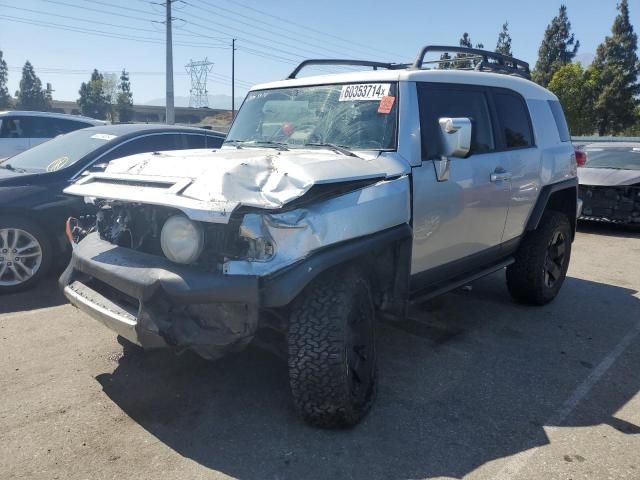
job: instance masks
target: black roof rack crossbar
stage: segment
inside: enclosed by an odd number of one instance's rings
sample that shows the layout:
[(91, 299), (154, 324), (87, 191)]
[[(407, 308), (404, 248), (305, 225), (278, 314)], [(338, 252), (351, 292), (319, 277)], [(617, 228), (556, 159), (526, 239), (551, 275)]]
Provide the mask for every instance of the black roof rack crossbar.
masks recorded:
[(454, 63), (461, 59), (454, 58), (432, 62), (424, 62), (426, 54), (431, 52), (448, 53), (459, 53), (469, 55), (469, 59), (475, 60), (479, 58), (479, 62), (474, 67), (476, 70), (489, 71), (519, 75), (530, 80), (530, 68), (528, 63), (518, 59), (498, 53), (480, 49), (457, 46), (448, 46), (430, 45), (422, 48), (411, 68), (416, 69), (421, 69), (424, 64), (435, 63)]
[(301, 70), (307, 66), (316, 65), (334, 65), (357, 66), (363, 66), (372, 67), (375, 71), (379, 68), (390, 69), (400, 69), (407, 68), (408, 64), (400, 64), (361, 60), (335, 59), (309, 59), (301, 62), (286, 79), (295, 79)]

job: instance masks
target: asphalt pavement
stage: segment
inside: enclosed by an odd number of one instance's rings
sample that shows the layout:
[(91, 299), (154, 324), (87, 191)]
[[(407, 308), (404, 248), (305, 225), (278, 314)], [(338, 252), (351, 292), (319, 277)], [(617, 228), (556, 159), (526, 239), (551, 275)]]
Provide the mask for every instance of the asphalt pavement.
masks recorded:
[(640, 231), (599, 225), (583, 225), (575, 241), (569, 275), (559, 297), (547, 307), (522, 307), (510, 301), (502, 271), (412, 310), (409, 322), (379, 324), (380, 386), (375, 407), (360, 425), (348, 431), (325, 431), (306, 426), (294, 412), (289, 395), (284, 359), (258, 346), (212, 364), (191, 354), (177, 356), (170, 352), (142, 352), (120, 346), (115, 335), (67, 304), (51, 278), (35, 291), (0, 297), (0, 479), (200, 479), (237, 478), (246, 480), (471, 478), (482, 479), (640, 479)]

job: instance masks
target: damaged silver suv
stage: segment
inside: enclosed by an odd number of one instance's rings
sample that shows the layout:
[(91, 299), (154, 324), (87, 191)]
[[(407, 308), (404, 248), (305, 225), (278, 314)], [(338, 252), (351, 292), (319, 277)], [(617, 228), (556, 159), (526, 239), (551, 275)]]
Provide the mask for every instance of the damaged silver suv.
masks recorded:
[[(341, 60), (306, 60), (285, 80), (254, 87), (247, 96), (222, 148), (134, 155), (112, 161), (104, 172), (88, 175), (64, 191), (84, 197), (100, 208), (90, 226), (69, 221), (67, 232), (74, 245), (72, 261), (59, 281), (72, 304), (130, 341), (147, 349), (166, 347), (192, 351), (211, 359), (248, 346), (259, 328), (273, 328), (287, 336), (291, 393), (295, 404), (307, 422), (326, 428), (355, 425), (369, 410), (376, 388), (375, 317), (403, 319), (410, 303), (420, 302), (505, 267), (509, 292), (519, 303), (544, 305), (558, 295), (568, 267), (577, 214), (576, 162), (562, 110), (555, 95), (528, 80), (527, 63), (480, 50), (451, 47), (424, 47), (413, 65)], [(301, 68), (320, 64), (344, 64), (374, 67), (371, 71), (296, 78)], [(472, 70), (444, 69), (440, 61), (426, 62), (426, 54), (445, 50), (458, 54)], [(446, 65), (455, 66), (457, 56)]]

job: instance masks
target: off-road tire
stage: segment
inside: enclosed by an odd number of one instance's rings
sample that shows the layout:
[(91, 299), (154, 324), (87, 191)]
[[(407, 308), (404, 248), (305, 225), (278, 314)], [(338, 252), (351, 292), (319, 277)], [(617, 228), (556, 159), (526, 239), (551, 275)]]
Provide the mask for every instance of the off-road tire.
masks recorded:
[[(520, 303), (531, 305), (545, 305), (554, 299), (558, 293), (565, 279), (570, 259), (572, 234), (569, 220), (565, 214), (548, 209), (544, 214), (537, 229), (527, 233), (523, 239), (515, 256), (515, 262), (507, 268), (506, 276), (508, 289), (513, 298)], [(564, 256), (561, 261), (555, 262), (557, 267), (555, 280), (552, 285), (548, 284), (547, 262), (553, 262), (550, 250), (555, 237), (561, 235), (564, 239)]]
[(0, 218), (0, 229), (17, 229), (22, 230), (28, 233), (36, 239), (40, 246), (42, 258), (40, 264), (35, 274), (22, 283), (15, 285), (0, 285), (0, 294), (12, 293), (29, 289), (39, 282), (50, 270), (52, 263), (53, 251), (51, 242), (48, 234), (36, 223), (28, 219), (15, 217), (4, 217)]
[[(375, 313), (368, 281), (356, 267), (330, 272), (313, 281), (292, 304), (288, 336), (288, 361), (290, 385), (294, 403), (306, 422), (322, 428), (343, 428), (355, 425), (364, 417), (370, 408), (375, 394), (377, 377), (374, 327)], [(365, 337), (370, 341), (363, 350), (360, 345)], [(358, 367), (365, 373), (357, 375)]]

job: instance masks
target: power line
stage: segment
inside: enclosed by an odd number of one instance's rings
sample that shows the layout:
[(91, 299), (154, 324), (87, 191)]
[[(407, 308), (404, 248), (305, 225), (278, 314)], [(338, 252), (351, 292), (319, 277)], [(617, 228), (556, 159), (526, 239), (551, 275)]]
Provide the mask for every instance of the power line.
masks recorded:
[[(225, 18), (237, 23), (243, 25), (265, 32), (272, 35), (276, 35), (280, 38), (290, 39), (298, 44), (302, 44), (310, 46), (315, 49), (323, 50), (320, 55), (325, 55), (328, 53), (331, 55), (341, 55), (344, 53), (331, 49), (327, 49), (326, 46), (310, 42), (300, 38), (299, 36), (295, 37), (285, 34), (281, 31), (275, 32), (272, 29), (264, 28), (264, 23), (260, 21), (261, 25), (253, 25), (245, 21), (237, 19), (232, 16), (225, 15), (219, 12), (204, 7), (198, 6), (186, 0), (180, 0), (187, 5), (212, 14), (218, 17)], [(223, 7), (216, 7), (220, 10), (230, 12), (237, 17), (237, 13)]]
[[(48, 28), (68, 31), (90, 35), (145, 43), (160, 44), (164, 44), (164, 41), (123, 34), (118, 34), (96, 30), (92, 30), (66, 25), (49, 22), (38, 21), (24, 18), (7, 15), (0, 15), (0, 18), (8, 19), (20, 23), (33, 25)], [(181, 41), (174, 44), (176, 45), (197, 48), (224, 48), (214, 45), (190, 43)]]
[[(322, 41), (328, 42), (327, 36), (337, 40), (342, 44), (348, 45), (350, 49), (353, 49), (353, 45), (366, 48), (367, 53), (371, 51), (370, 45), (366, 45), (353, 40), (344, 38), (339, 36), (322, 31), (306, 25), (278, 16), (266, 11), (251, 7), (236, 0), (224, 0), (228, 3), (233, 3), (234, 6), (238, 6), (247, 10), (253, 11), (257, 13), (262, 17), (266, 16), (282, 22), (290, 24), (304, 30), (305, 35), (310, 35), (309, 31), (321, 36)], [(403, 55), (379, 49), (375, 49), (378, 52), (389, 54), (397, 58), (402, 58)], [(345, 49), (344, 45), (339, 48)]]
[[(297, 59), (288, 59), (293, 63), (298, 63), (302, 59), (308, 58), (308, 53), (302, 54), (298, 54), (290, 50), (283, 50), (283, 49), (255, 41), (250, 38), (237, 36), (235, 31), (224, 31), (213, 28), (208, 24), (214, 24), (226, 29), (231, 30), (228, 26), (217, 22), (209, 21), (207, 26), (189, 19), (190, 24), (199, 28), (221, 34), (226, 35), (230, 38), (236, 38), (244, 42), (279, 52), (286, 55), (294, 55)], [(93, 3), (127, 11), (142, 13), (148, 13), (142, 10), (118, 5), (111, 5), (98, 0), (82, 0), (85, 2)], [(290, 44), (281, 42), (267, 38), (263, 36), (254, 34), (251, 38), (260, 38), (269, 43), (290, 46)], [(198, 34), (202, 34), (199, 32), (194, 32), (183, 28), (183, 30)], [(195, 15), (189, 14), (190, 18)], [(48, 2), (53, 0), (44, 0)], [(268, 55), (268, 52), (263, 52)], [(278, 57), (281, 59), (284, 57)]]
[[(67, 75), (90, 75), (94, 68), (78, 69), (73, 69), (57, 67), (37, 67), (37, 74), (44, 74)], [(133, 76), (161, 76), (165, 75), (165, 72), (159, 71), (126, 71)], [(212, 72), (208, 74), (215, 79), (213, 80), (222, 80), (219, 82), (214, 82), (229, 85), (230, 85), (230, 77), (216, 72)], [(236, 83), (244, 88), (249, 88), (255, 84), (245, 80), (236, 79)], [(120, 74), (122, 69), (98, 69), (100, 73), (113, 74)], [(13, 67), (9, 66), (7, 70), (14, 72), (21, 72), (23, 67)], [(187, 72), (176, 72), (176, 75), (183, 76), (187, 76)]]
[[(110, 23), (93, 20), (85, 19), (77, 17), (57, 14), (49, 12), (44, 12), (36, 10), (0, 4), (1, 7), (14, 9), (31, 13), (42, 14), (51, 17), (55, 17), (97, 25), (109, 26), (115, 28), (140, 31), (142, 32), (159, 33), (157, 30), (143, 28), (124, 25), (118, 25)], [(201, 35), (183, 34), (180, 36), (191, 37), (196, 37), (201, 38)], [(64, 5), (69, 5), (62, 2), (57, 2), (49, 0), (44, 0), (52, 3), (56, 3)]]

